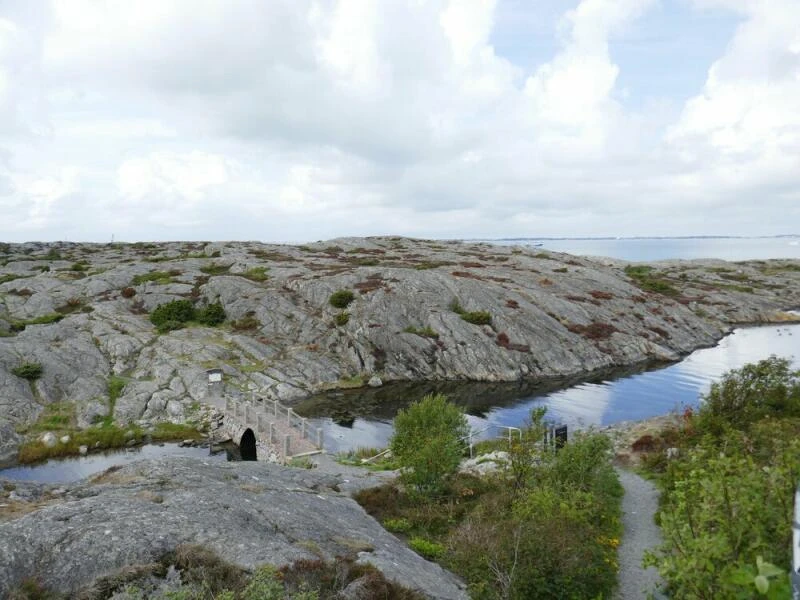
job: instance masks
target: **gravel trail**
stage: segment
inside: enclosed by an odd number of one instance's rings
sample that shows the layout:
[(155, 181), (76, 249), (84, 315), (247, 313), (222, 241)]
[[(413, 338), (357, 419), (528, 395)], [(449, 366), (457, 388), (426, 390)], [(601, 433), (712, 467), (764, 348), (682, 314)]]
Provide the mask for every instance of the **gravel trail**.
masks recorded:
[[(653, 548), (662, 542), (661, 533), (653, 518), (658, 507), (659, 493), (654, 484), (644, 479), (632, 471), (617, 468), (620, 481), (625, 491), (622, 504), (624, 530), (618, 553), (620, 567), (619, 574), (619, 588), (615, 600), (635, 600), (647, 598), (649, 593), (654, 592), (660, 580), (655, 567), (644, 569), (641, 564), (644, 551)], [(661, 598), (660, 594), (655, 594), (654, 598)]]

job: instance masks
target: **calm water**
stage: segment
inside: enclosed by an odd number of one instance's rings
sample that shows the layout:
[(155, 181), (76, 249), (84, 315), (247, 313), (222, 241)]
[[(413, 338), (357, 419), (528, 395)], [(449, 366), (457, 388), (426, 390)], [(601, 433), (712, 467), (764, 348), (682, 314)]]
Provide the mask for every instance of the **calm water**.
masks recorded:
[[(701, 395), (725, 372), (767, 357), (772, 354), (793, 359), (795, 365), (800, 366), (800, 324), (738, 329), (715, 347), (696, 351), (680, 362), (663, 368), (619, 378), (582, 383), (565, 389), (520, 395), (513, 399), (501, 388), (484, 394), (476, 383), (474, 388), (481, 397), (479, 401), (464, 395), (464, 387), (455, 390), (455, 399), (466, 407), (470, 424), (475, 431), (485, 430), (482, 438), (501, 434), (500, 426), (523, 426), (534, 407), (547, 406), (549, 420), (566, 424), (572, 428), (611, 424), (619, 421), (644, 419), (687, 406), (697, 406)], [(314, 418), (314, 427), (323, 427), (327, 451), (339, 451), (362, 446), (385, 446), (392, 432), (391, 418), (398, 407), (431, 391), (449, 392), (442, 384), (431, 384), (430, 389), (418, 385), (412, 397), (407, 389), (400, 387), (396, 398), (392, 398), (391, 385), (384, 392), (380, 405), (351, 394), (332, 399), (331, 403), (349, 402), (358, 409), (370, 411), (357, 416), (352, 414), (338, 419), (338, 423), (329, 417)]]
[(791, 258), (800, 259), (800, 236), (789, 238), (716, 238), (710, 239), (692, 238), (596, 239), (562, 239), (556, 240), (540, 239), (492, 240), (492, 243), (527, 245), (542, 244), (542, 249), (588, 256), (604, 256), (633, 261), (650, 261), (672, 259), (716, 258), (735, 261), (742, 260), (780, 258)]
[(0, 479), (5, 479), (51, 483), (64, 483), (73, 482), (103, 471), (112, 466), (129, 464), (139, 460), (157, 458), (167, 456), (175, 456), (205, 458), (212, 460), (225, 460), (225, 453), (210, 456), (208, 448), (180, 447), (175, 443), (160, 445), (147, 445), (122, 451), (117, 451), (80, 457), (52, 460), (39, 465), (10, 468), (0, 471)]

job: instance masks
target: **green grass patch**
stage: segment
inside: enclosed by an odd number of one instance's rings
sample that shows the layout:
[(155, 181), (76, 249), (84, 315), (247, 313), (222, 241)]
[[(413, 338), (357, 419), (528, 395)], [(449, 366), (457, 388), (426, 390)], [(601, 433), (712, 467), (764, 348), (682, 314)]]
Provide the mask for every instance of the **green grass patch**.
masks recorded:
[(244, 272), (241, 276), (247, 279), (257, 282), (262, 282), (268, 280), (269, 276), (267, 275), (268, 267), (254, 267)]
[(350, 314), (345, 311), (337, 314), (334, 318), (334, 322), (336, 326), (344, 326), (349, 322), (350, 318)]
[(230, 265), (211, 264), (200, 268), (200, 271), (208, 275), (212, 276), (219, 275), (223, 275), (228, 273), (230, 269)]
[(476, 325), (491, 325), (492, 319), (491, 314), (485, 311), (472, 311), (466, 312), (460, 314), (461, 319), (469, 323)]
[(674, 287), (666, 280), (654, 274), (654, 268), (648, 265), (627, 265), (624, 270), (625, 274), (629, 277), (634, 280), (638, 287), (642, 290), (668, 296), (676, 296), (680, 295), (680, 291)]
[(404, 333), (408, 333), (416, 335), (423, 337), (434, 339), (438, 339), (439, 335), (435, 330), (428, 326), (423, 327), (407, 326), (403, 331)]
[(189, 424), (179, 424), (168, 422), (160, 422), (155, 425), (153, 432), (150, 434), (153, 441), (179, 441), (188, 439), (197, 440), (202, 439), (202, 433), (196, 427)]
[(170, 284), (173, 281), (172, 276), (169, 272), (163, 271), (151, 271), (151, 272), (134, 276), (130, 285), (135, 286), (150, 282), (160, 285)]

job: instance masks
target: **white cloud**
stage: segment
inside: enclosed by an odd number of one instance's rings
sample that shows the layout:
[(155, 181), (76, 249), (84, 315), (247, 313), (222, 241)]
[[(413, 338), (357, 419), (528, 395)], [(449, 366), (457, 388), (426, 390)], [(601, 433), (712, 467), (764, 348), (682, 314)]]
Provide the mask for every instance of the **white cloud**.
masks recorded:
[[(555, 54), (542, 64), (498, 54), (495, 16), (504, 0), (388, 0), (376, 3), (347, 0), (144, 0), (138, 1), (53, 0), (50, 16), (33, 18), (20, 0), (16, 12), (0, 21), (0, 147), (11, 152), (0, 171), (0, 210), (27, 215), (31, 198), (40, 198), (40, 234), (51, 237), (53, 219), (73, 219), (73, 225), (104, 233), (111, 221), (143, 235), (162, 235), (191, 237), (209, 232), (205, 237), (318, 238), (359, 232), (465, 237), (485, 235), (671, 233), (717, 233), (750, 226), (753, 198), (783, 214), (800, 189), (799, 10), (795, 0), (693, 0), (698, 9), (737, 11), (744, 19), (723, 55), (710, 67), (707, 83), (685, 105), (676, 122), (664, 106), (683, 102), (678, 96), (631, 111), (628, 90), (619, 89), (621, 62), (612, 51), (612, 41), (630, 31), (657, 0), (574, 0), (564, 6)], [(708, 211), (726, 207), (727, 222), (693, 217), (694, 205)], [(67, 205), (92, 207), (81, 222), (58, 209)], [(47, 186), (25, 187), (36, 180), (63, 194), (46, 204)], [(236, 216), (249, 222), (237, 227)]]

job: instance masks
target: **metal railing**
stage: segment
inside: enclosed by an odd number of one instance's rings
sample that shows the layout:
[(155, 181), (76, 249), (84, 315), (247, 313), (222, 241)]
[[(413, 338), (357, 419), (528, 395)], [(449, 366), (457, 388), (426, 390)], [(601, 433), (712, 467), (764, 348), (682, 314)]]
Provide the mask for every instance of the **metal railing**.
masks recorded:
[[(276, 400), (268, 400), (254, 397), (249, 401), (241, 401), (226, 396), (225, 403), (225, 411), (243, 424), (254, 428), (261, 437), (273, 447), (282, 442), (284, 459), (290, 457), (291, 435), (284, 434), (283, 439), (279, 439), (279, 433), (284, 427), (315, 446), (318, 451), (323, 450), (323, 432), (321, 428), (311, 429), (307, 419), (296, 414), (293, 409), (282, 404)], [(310, 439), (313, 434), (315, 441)]]

